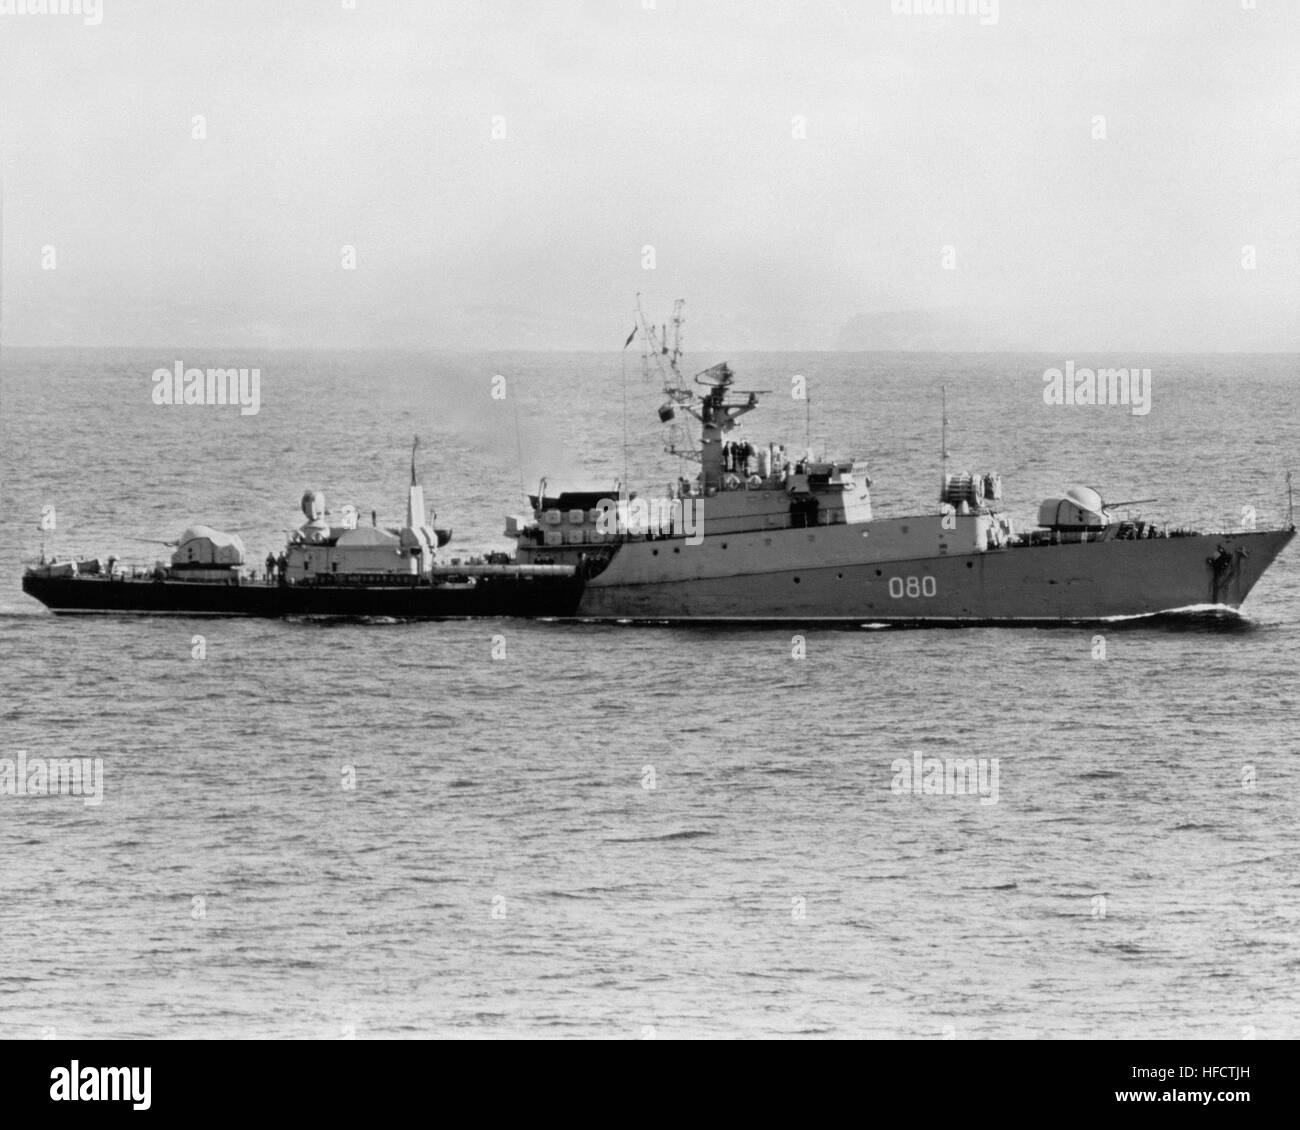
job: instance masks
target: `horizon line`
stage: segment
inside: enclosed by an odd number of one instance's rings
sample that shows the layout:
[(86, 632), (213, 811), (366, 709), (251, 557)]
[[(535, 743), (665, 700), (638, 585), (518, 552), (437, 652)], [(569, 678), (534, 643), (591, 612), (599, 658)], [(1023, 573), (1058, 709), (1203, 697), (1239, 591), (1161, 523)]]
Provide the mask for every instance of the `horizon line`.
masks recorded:
[[(213, 344), (24, 344), (0, 342), (0, 350), (119, 350), (167, 352), (188, 351), (212, 352), (217, 350), (322, 353), (396, 353), (473, 355), (494, 354), (585, 354), (617, 356), (628, 351), (619, 348), (511, 347), (385, 346), (354, 346)], [(1135, 353), (1168, 356), (1300, 356), (1300, 347), (1291, 349), (1162, 349), (1127, 345), (1111, 346), (981, 349), (943, 348), (852, 349), (806, 347), (762, 348), (707, 345), (684, 353), (772, 354), (939, 355), (1049, 355), (1069, 353)], [(631, 356), (641, 357), (640, 351)]]

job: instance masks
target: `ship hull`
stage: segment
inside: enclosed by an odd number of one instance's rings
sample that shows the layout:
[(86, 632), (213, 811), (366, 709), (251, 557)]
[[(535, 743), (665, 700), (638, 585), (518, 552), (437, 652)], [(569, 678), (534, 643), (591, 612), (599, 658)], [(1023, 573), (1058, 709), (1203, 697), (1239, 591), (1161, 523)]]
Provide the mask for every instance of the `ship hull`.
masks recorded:
[(763, 538), (774, 567), (755, 570), (755, 554), (746, 554), (746, 570), (710, 575), (704, 557), (681, 567), (692, 574), (675, 580), (619, 576), (638, 572), (616, 558), (609, 570), (587, 586), (578, 613), (584, 618), (671, 621), (879, 622), (909, 624), (1026, 624), (1097, 621), (1149, 615), (1206, 606), (1237, 609), (1295, 532), (1289, 530), (1140, 540), (1015, 547), (978, 552), (909, 557), (895, 549), (886, 556), (855, 563), (834, 552), (834, 537), (821, 530), (818, 554), (783, 549), (777, 538)]
[(740, 536), (692, 547), (678, 540), (624, 544), (605, 571), (589, 582), (574, 578), (481, 578), (473, 584), (347, 586), (331, 585), (222, 584), (92, 577), (24, 576), (23, 589), (57, 613), (120, 613), (266, 617), (313, 616), (442, 619), (509, 617), (662, 622), (890, 623), (907, 625), (1024, 624), (1100, 621), (1214, 606), (1236, 610), (1294, 534), (1292, 530), (1005, 548), (978, 552), (907, 556), (903, 538), (883, 523), (871, 552), (854, 526), (757, 538), (752, 547)]
[(575, 615), (583, 584), (573, 578), (487, 579), (472, 585), (282, 585), (263, 583), (220, 584), (166, 580), (113, 579), (90, 577), (45, 577), (28, 574), (23, 580), (23, 590), (57, 613), (115, 613), (149, 615), (284, 617), (387, 617), (403, 619), (458, 619), (492, 617), (567, 617)]

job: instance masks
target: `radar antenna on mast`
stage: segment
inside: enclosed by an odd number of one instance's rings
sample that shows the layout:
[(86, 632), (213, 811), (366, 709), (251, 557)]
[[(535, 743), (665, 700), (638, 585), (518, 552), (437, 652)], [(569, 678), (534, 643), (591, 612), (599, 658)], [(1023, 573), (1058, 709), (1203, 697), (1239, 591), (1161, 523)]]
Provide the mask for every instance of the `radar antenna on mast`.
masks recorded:
[(669, 357), (670, 367), (676, 372), (678, 368), (678, 363), (682, 354), (681, 330), (684, 323), (684, 298), (675, 300), (671, 324), (673, 329), (673, 341)]
[[(682, 335), (684, 299), (675, 300), (671, 322), (657, 327), (646, 319), (638, 293), (637, 316), (643, 339), (642, 359), (644, 375), (649, 379), (655, 375), (651, 368), (652, 361), (657, 373), (659, 382), (671, 399), (679, 403), (689, 402), (693, 395), (680, 371), (679, 364), (683, 352)], [(669, 324), (672, 330), (670, 346), (669, 342)]]
[(689, 433), (676, 422), (678, 407), (690, 411), (697, 396), (679, 367), (683, 352), (684, 299), (675, 299), (671, 321), (656, 326), (646, 318), (638, 293), (637, 302), (638, 322), (642, 336), (642, 366), (644, 379), (656, 381), (664, 391), (666, 399), (659, 409), (659, 418), (668, 428), (665, 446), (666, 452), (680, 457), (698, 459), (701, 455), (689, 442)]
[(941, 388), (941, 481), (940, 496), (941, 500), (945, 498), (947, 489), (949, 452), (948, 447), (948, 427), (949, 421), (947, 412), (946, 383)]

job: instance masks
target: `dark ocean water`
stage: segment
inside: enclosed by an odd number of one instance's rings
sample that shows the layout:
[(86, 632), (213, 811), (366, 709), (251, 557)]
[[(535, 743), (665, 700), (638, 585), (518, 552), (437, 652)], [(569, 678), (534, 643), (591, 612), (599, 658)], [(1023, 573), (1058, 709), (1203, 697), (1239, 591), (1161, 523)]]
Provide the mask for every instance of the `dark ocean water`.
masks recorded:
[[(1231, 624), (1129, 624), (1102, 631), (1107, 658), (1094, 659), (1096, 630), (806, 631), (806, 658), (793, 658), (792, 633), (514, 623), (404, 624), (51, 617), (19, 592), (21, 561), (41, 551), (40, 508), (55, 505), (59, 524), (47, 547), (152, 558), (157, 549), (129, 537), (172, 539), (191, 520), (238, 529), (259, 561), (294, 524), (303, 487), (400, 519), (411, 435), (419, 433), (426, 493), (462, 548), (500, 545), (501, 515), (518, 511), (521, 480), (618, 477), (654, 487), (677, 475), (635, 360), (592, 355), (428, 355), (6, 350), (0, 389), (0, 757), (102, 757), (105, 799), (0, 796), (0, 1036), (470, 1036), (1275, 1037), (1300, 1035), (1300, 689), (1300, 560), (1291, 546)], [(931, 509), (938, 473), (938, 386), (948, 383), (953, 468), (1000, 469), (1013, 513), (1029, 524), (1041, 498), (1083, 481), (1112, 498), (1159, 497), (1147, 516), (1227, 528), (1252, 504), (1262, 525), (1285, 521), (1284, 469), (1300, 466), (1299, 358), (769, 354), (733, 357), (740, 386), (774, 390), (745, 432), (803, 446), (806, 413), (788, 394), (792, 374), (809, 378), (813, 446), (870, 458), (878, 515)], [(1043, 405), (1041, 373), (1072, 358), (1079, 365), (1150, 365), (1153, 411)], [(152, 404), (150, 373), (174, 363), (261, 367), (261, 410)], [(894, 795), (891, 763), (914, 752), (999, 760), (998, 803), (973, 797)]]

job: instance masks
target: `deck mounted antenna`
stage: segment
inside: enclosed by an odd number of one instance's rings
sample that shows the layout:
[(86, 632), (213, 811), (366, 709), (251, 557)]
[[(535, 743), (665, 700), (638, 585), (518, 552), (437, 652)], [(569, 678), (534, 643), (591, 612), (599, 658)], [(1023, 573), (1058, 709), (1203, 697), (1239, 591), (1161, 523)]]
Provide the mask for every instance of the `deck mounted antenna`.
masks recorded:
[(623, 436), (623, 477), (620, 495), (626, 492), (628, 479), (628, 424), (626, 354), (624, 353), (621, 358), (622, 382), (622, 414)]
[(941, 385), (941, 486), (940, 497), (943, 498), (948, 478), (947, 470), (949, 455), (947, 440), (948, 417), (946, 407), (946, 385)]
[(671, 321), (657, 326), (646, 319), (638, 293), (637, 300), (637, 326), (624, 344), (626, 349), (639, 331), (642, 338), (642, 376), (647, 382), (659, 384), (666, 398), (658, 411), (660, 422), (668, 426), (664, 451), (680, 459), (700, 459), (700, 453), (687, 446), (689, 439), (675, 422), (679, 410), (692, 413), (697, 394), (691, 384), (682, 374), (679, 363), (683, 353), (682, 335), (684, 299), (677, 299), (674, 303)]

